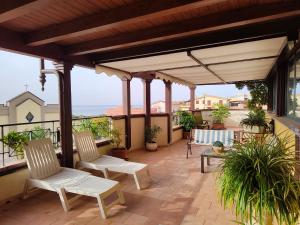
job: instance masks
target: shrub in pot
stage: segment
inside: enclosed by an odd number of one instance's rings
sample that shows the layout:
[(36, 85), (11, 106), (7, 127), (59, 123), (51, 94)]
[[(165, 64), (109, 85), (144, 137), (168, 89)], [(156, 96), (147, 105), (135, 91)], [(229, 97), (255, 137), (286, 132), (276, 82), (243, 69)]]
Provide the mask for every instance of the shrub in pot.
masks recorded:
[(224, 152), (224, 146), (222, 142), (220, 141), (215, 141), (212, 146), (212, 147), (215, 153), (216, 152), (218, 154), (220, 154)]
[(4, 143), (4, 145), (5, 145), (14, 150), (14, 153), (18, 159), (23, 159), (24, 157), (24, 145), (28, 143), (29, 139), (28, 135), (25, 133), (13, 131), (11, 131), (5, 136), (1, 139), (0, 140), (0, 141)]
[(224, 122), (224, 120), (230, 116), (229, 108), (227, 106), (220, 104), (216, 104), (215, 106), (215, 110), (213, 110), (212, 114), (213, 120), (213, 124), (212, 129), (219, 130), (225, 129)]
[(190, 135), (190, 131), (195, 127), (196, 123), (195, 119), (192, 113), (191, 113), (187, 111), (178, 111), (177, 114), (179, 117), (179, 125), (182, 126), (183, 130), (183, 137), (184, 139), (188, 139), (189, 135)]
[(255, 108), (248, 113), (246, 118), (241, 121), (240, 123), (243, 127), (245, 131), (253, 133), (264, 133), (268, 125), (266, 122), (265, 113), (262, 109), (258, 108)]
[(117, 129), (118, 128), (113, 128), (111, 131), (110, 135), (111, 139), (111, 143), (113, 147), (111, 151), (112, 155), (112, 156), (120, 158), (127, 160), (128, 160), (128, 152), (125, 147), (120, 146), (121, 142), (122, 142), (121, 135), (121, 130)]
[(158, 146), (156, 142), (156, 139), (158, 134), (161, 130), (161, 128), (159, 126), (155, 125), (151, 127), (146, 127), (145, 132), (145, 138), (146, 146), (146, 150), (151, 151), (157, 151)]
[(275, 136), (271, 137), (266, 136), (262, 139), (251, 138), (243, 143), (235, 143), (234, 150), (229, 152), (224, 156), (224, 160), (221, 166), (221, 171), (217, 181), (218, 185), (220, 199), (225, 208), (229, 208), (234, 207), (238, 221), (241, 220), (241, 224), (252, 224), (269, 225), (276, 220), (276, 224), (283, 225), (296, 225), (299, 218), (300, 208), (300, 183), (294, 174), (300, 162), (295, 159), (294, 147), (289, 144), (290, 138), (286, 137), (280, 138)]

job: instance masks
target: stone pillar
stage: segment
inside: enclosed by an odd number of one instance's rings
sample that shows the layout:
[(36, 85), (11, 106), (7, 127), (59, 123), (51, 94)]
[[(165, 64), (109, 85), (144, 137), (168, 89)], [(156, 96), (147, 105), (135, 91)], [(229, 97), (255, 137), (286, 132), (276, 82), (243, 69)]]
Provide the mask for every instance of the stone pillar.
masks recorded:
[(170, 144), (172, 141), (172, 133), (173, 129), (172, 122), (173, 117), (172, 112), (172, 82), (168, 81), (164, 81), (165, 85), (165, 113), (167, 113), (168, 117), (168, 125), (167, 123), (168, 131), (168, 143)]
[(71, 75), (72, 65), (66, 62), (60, 62), (58, 63), (53, 63), (56, 69), (59, 76), (59, 88), (60, 110), (60, 124), (61, 140), (62, 162), (63, 166), (71, 168), (73, 167), (73, 148), (72, 125), (72, 113), (71, 90)]
[(125, 126), (126, 144), (126, 148), (129, 149), (130, 149), (131, 145), (131, 98), (130, 81), (132, 80), (125, 77), (124, 77), (120, 80), (122, 80), (122, 89), (123, 97), (122, 95), (123, 103), (123, 113), (125, 116)]
[(195, 109), (195, 91), (196, 87), (189, 87), (190, 89), (190, 111), (196, 110)]
[(148, 79), (148, 78), (143, 80), (144, 82), (144, 103), (145, 121), (145, 126), (147, 127), (151, 127), (151, 85), (152, 79)]

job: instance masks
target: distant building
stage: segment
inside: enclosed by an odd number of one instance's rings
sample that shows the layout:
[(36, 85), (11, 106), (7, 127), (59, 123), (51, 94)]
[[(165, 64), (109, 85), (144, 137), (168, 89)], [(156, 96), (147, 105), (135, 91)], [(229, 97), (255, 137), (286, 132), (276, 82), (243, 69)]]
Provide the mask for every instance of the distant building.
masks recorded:
[(228, 104), (230, 109), (243, 109), (247, 108), (247, 102), (249, 98), (250, 97), (246, 94), (238, 94), (240, 95), (233, 96), (228, 99)]
[(217, 104), (226, 105), (228, 103), (228, 99), (223, 97), (210, 95), (202, 95), (204, 96), (196, 97), (195, 100), (195, 109), (212, 109)]
[[(59, 104), (50, 104), (46, 105), (44, 101), (32, 93), (28, 91), (26, 91), (15, 97), (7, 101), (5, 105), (0, 103), (0, 124), (30, 123), (34, 122), (54, 120), (59, 120), (60, 117), (59, 112)], [(12, 127), (8, 130), (23, 130), (32, 128), (35, 126), (45, 126), (38, 124), (36, 125), (28, 125), (24, 126)]]
[(158, 113), (164, 113), (165, 111), (165, 101), (157, 101), (151, 104), (151, 112)]

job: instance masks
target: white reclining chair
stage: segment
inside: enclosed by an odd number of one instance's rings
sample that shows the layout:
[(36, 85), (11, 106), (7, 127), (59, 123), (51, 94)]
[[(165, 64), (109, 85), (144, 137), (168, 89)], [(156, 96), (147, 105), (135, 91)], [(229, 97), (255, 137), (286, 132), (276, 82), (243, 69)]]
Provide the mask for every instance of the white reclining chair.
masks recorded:
[(128, 174), (133, 175), (136, 185), (139, 190), (148, 186), (149, 186), (151, 179), (147, 164), (126, 161), (122, 159), (106, 155), (100, 155), (96, 146), (95, 141), (93, 137), (91, 132), (87, 131), (83, 132), (78, 132), (74, 133), (75, 144), (79, 154), (80, 162), (80, 167), (102, 171), (105, 177), (105, 178), (109, 178), (109, 171)]
[[(103, 218), (107, 218), (107, 210), (116, 204), (124, 204), (125, 202), (122, 192), (120, 190), (119, 182), (94, 176), (87, 172), (74, 169), (66, 168), (60, 166), (51, 141), (50, 139), (41, 139), (39, 140), (30, 141), (25, 147), (25, 154), (29, 170), (30, 177), (26, 182), (24, 189), (23, 198), (27, 197), (31, 188), (39, 188), (57, 192), (60, 198), (63, 207), (66, 212), (70, 209), (70, 204), (81, 196), (76, 196), (68, 200), (66, 196), (66, 192), (94, 197), (97, 199), (101, 214)], [(117, 199), (112, 202), (108, 205), (105, 204), (104, 200), (113, 193), (117, 193)]]

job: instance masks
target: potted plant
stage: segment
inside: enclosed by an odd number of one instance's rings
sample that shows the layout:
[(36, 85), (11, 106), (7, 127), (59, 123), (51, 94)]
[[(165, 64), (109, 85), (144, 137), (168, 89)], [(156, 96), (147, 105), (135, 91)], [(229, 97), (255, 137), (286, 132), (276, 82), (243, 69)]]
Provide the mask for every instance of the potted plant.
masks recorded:
[(128, 152), (125, 147), (120, 146), (121, 142), (122, 142), (121, 135), (121, 130), (117, 129), (118, 128), (113, 128), (111, 131), (110, 135), (111, 139), (111, 143), (113, 147), (111, 151), (112, 155), (112, 156), (120, 158), (127, 160), (128, 160)]
[(178, 111), (177, 114), (179, 117), (179, 125), (182, 126), (183, 130), (183, 137), (184, 139), (188, 139), (189, 135), (190, 135), (190, 131), (195, 127), (196, 122), (194, 117), (191, 112), (185, 111)]
[(28, 143), (29, 139), (29, 137), (24, 133), (17, 132), (15, 131), (11, 131), (5, 136), (1, 139), (0, 139), (5, 145), (14, 150), (15, 154), (18, 159), (23, 159), (24, 157), (24, 145)]
[(224, 146), (222, 142), (220, 141), (215, 141), (212, 146), (212, 147), (215, 153), (216, 152), (218, 154), (220, 154), (224, 152)]
[(151, 127), (146, 127), (145, 132), (145, 138), (146, 146), (146, 150), (151, 151), (157, 151), (158, 146), (156, 142), (156, 139), (158, 134), (161, 130), (161, 128), (159, 126), (155, 125)]
[(265, 113), (262, 109), (258, 108), (256, 108), (252, 110), (247, 114), (247, 117), (242, 120), (241, 120), (240, 124), (242, 125), (244, 130), (251, 133), (264, 133), (268, 125), (266, 122)]
[(213, 124), (212, 129), (219, 130), (225, 129), (224, 122), (224, 120), (230, 116), (229, 108), (227, 106), (220, 104), (216, 104), (215, 106), (215, 110), (213, 110), (212, 114), (213, 120)]
[(221, 201), (224, 206), (228, 208), (234, 206), (237, 218), (242, 221), (240, 224), (252, 224), (268, 225), (272, 224), (273, 220), (276, 220), (276, 224), (295, 225), (299, 219), (300, 207), (300, 182), (295, 176), (296, 169), (299, 165), (299, 161), (295, 159), (295, 151), (289, 143), (289, 138), (285, 137), (281, 139), (275, 136), (268, 138), (266, 134), (264, 138), (259, 140), (252, 138), (243, 143), (234, 143), (235, 150), (227, 153), (221, 166), (221, 171), (217, 181)]

